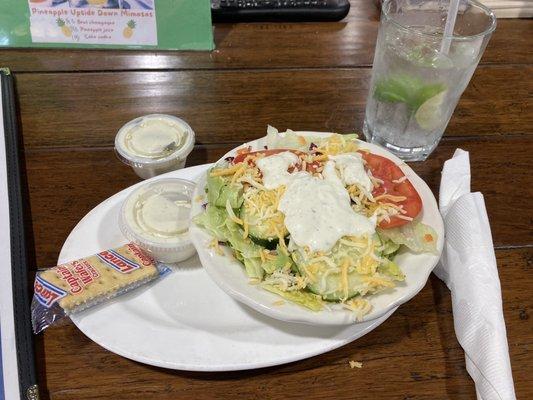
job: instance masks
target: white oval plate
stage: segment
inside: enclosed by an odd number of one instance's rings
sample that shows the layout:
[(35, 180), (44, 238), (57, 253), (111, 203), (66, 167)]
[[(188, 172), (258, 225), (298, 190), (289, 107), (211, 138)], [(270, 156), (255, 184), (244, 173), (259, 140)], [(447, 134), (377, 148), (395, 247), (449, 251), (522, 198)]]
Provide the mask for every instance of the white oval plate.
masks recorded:
[[(193, 224), (190, 231), (192, 241), (207, 272), (219, 287), (236, 299), (262, 313), (279, 320), (317, 325), (344, 325), (356, 322), (354, 313), (334, 304), (330, 310), (315, 312), (289, 302), (279, 305), (273, 305), (280, 297), (262, 289), (257, 285), (251, 285), (242, 264), (231, 255), (230, 249), (224, 248), (225, 255), (218, 255), (209, 245), (213, 238), (208, 232)], [(417, 190), (423, 202), (422, 221), (434, 228), (438, 235), (438, 255), (430, 254), (415, 254), (403, 251), (395, 257), (395, 261), (406, 275), (406, 280), (396, 287), (368, 297), (373, 308), (362, 320), (370, 321), (380, 317), (414, 297), (424, 286), (429, 276), (439, 259), (442, 251), (444, 235), (443, 222), (435, 198), (426, 183), (406, 164), (398, 158), (382, 148), (372, 144), (360, 141), (360, 147), (369, 149), (373, 153), (387, 157), (399, 165), (402, 170)], [(266, 144), (265, 137), (245, 144), (225, 154), (221, 159), (235, 155), (238, 149), (251, 146), (252, 150), (262, 150)], [(205, 194), (206, 172), (197, 184), (194, 197)], [(308, 136), (329, 135), (331, 133), (311, 132), (296, 132), (299, 134)], [(197, 203), (192, 206), (192, 216), (202, 212), (202, 205)]]
[[(394, 310), (379, 320), (347, 327), (316, 327), (286, 323), (269, 318), (235, 301), (212, 282), (196, 256), (174, 267), (175, 271), (154, 284), (133, 291), (101, 305), (72, 316), (72, 320), (85, 335), (106, 349), (135, 361), (166, 368), (197, 371), (224, 371), (249, 369), (277, 365), (303, 359), (335, 349), (360, 337), (374, 329), (390, 316)], [(107, 199), (86, 215), (73, 230), (64, 244), (57, 263), (62, 263), (121, 245), (126, 242), (118, 227), (120, 205), (137, 184)], [(181, 170), (156, 177), (150, 180), (173, 177), (195, 180), (209, 167), (204, 165)]]

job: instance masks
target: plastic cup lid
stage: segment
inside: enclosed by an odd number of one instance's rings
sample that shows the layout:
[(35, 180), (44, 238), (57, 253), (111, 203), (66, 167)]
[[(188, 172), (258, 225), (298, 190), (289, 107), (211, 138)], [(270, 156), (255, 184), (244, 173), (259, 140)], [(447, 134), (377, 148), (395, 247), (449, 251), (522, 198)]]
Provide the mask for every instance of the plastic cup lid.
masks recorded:
[(129, 195), (123, 203), (120, 215), (120, 229), (129, 240), (149, 251), (178, 251), (192, 245), (188, 235), (192, 197), (195, 186), (193, 182), (176, 178), (166, 178), (143, 184)]
[(119, 158), (125, 163), (137, 167), (143, 167), (156, 166), (187, 157), (192, 150), (195, 142), (195, 134), (191, 127), (182, 119), (170, 115), (160, 114), (149, 114), (135, 119), (125, 124), (118, 132), (115, 138), (115, 149)]

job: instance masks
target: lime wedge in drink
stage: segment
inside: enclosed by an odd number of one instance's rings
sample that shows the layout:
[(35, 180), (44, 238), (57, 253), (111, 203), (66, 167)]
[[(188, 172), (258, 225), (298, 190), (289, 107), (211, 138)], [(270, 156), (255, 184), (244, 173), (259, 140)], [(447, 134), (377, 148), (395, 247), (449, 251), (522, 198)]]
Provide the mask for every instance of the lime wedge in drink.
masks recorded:
[(446, 86), (441, 83), (426, 83), (418, 78), (405, 75), (393, 75), (378, 81), (375, 86), (374, 96), (379, 102), (394, 103), (405, 103), (411, 112), (416, 112), (421, 105), (433, 98), (438, 94), (446, 90)]
[(415, 114), (414, 117), (420, 127), (425, 130), (432, 130), (437, 128), (442, 122), (442, 105), (444, 101), (447, 91), (443, 91), (430, 98), (420, 105)]

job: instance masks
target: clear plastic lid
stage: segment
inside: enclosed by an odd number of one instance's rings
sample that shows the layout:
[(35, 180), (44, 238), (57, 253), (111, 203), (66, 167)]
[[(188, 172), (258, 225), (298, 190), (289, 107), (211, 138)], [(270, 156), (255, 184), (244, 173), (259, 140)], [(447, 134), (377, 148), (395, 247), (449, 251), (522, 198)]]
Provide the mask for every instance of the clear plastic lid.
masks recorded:
[(136, 168), (151, 167), (156, 167), (182, 159), (186, 158), (193, 148), (195, 141), (195, 134), (191, 127), (183, 120), (174, 116), (162, 114), (152, 114), (139, 117), (125, 124), (118, 132), (115, 138), (115, 149), (118, 156), (123, 162)]
[[(166, 178), (147, 183), (134, 190), (123, 203), (120, 215), (120, 229), (127, 239), (137, 244), (158, 259), (158, 255), (163, 254), (165, 259), (169, 257), (179, 259), (180, 252), (188, 252), (193, 246), (188, 235), (192, 197), (195, 186), (193, 182), (176, 178)], [(175, 258), (170, 253), (175, 253)]]

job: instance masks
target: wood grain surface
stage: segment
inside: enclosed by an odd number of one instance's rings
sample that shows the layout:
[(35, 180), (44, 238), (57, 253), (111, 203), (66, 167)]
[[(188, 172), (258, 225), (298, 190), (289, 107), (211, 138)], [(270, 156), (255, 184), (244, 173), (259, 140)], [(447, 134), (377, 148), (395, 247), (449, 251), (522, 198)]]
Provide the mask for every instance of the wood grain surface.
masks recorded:
[[(17, 77), (24, 140), (27, 147), (78, 147), (113, 146), (115, 133), (126, 122), (141, 115), (151, 113), (166, 113), (180, 116), (190, 123), (197, 135), (197, 143), (203, 144), (248, 141), (265, 135), (267, 123), (283, 129), (348, 132), (361, 132), (370, 77), (370, 69), (299, 70), (144, 72), (47, 74), (25, 74)], [(446, 136), (465, 136), (521, 134), (530, 134), (533, 121), (532, 75), (533, 66), (486, 66), (478, 68), (446, 131)]]
[[(108, 352), (87, 338), (72, 324), (49, 329), (38, 341), (38, 351), (41, 382), (46, 382), (47, 391), (42, 399), (70, 400), (99, 399), (162, 399), (307, 399), (312, 400), (335, 399), (383, 399), (452, 400), (475, 399), (474, 387), (465, 369), (463, 352), (455, 337), (449, 291), (441, 281), (432, 276), (422, 291), (412, 300), (404, 305), (390, 318), (370, 334), (336, 350), (313, 358), (281, 366), (249, 371), (218, 373), (197, 373), (166, 370), (137, 363)], [(518, 399), (529, 399), (533, 394), (530, 379), (531, 362), (529, 349), (533, 343), (529, 315), (532, 306), (531, 289), (533, 278), (530, 272), (533, 255), (533, 249), (500, 250), (496, 252), (503, 292), (505, 317), (508, 328), (508, 339)], [(363, 369), (350, 369), (349, 360), (363, 361)]]
[[(338, 23), (277, 23), (217, 24), (214, 30), (216, 50), (212, 52), (184, 52), (177, 55), (173, 52), (117, 51), (93, 50), (89, 52), (77, 50), (41, 50), (11, 49), (3, 51), (0, 64), (8, 66), (17, 72), (89, 71), (207, 69), (290, 68), (329, 68), (370, 66), (373, 59), (379, 14), (372, 0), (352, 0), (352, 7), (348, 18)], [(533, 25), (530, 20), (500, 20), (484, 54), (481, 62), (492, 64), (530, 64), (533, 60), (533, 46), (529, 39), (533, 34)]]
[[(187, 120), (197, 132), (197, 143), (186, 164), (194, 165), (215, 161), (232, 147), (264, 135), (267, 124), (292, 129), (347, 132), (361, 131), (379, 16), (373, 0), (353, 0), (349, 17), (340, 23), (271, 24), (217, 24), (214, 30), (217, 49), (213, 52), (166, 52), (0, 49), (0, 66), (9, 66), (16, 74), (21, 126), (23, 133), (36, 262), (31, 268), (54, 266), (65, 238), (85, 214), (108, 197), (140, 180), (137, 176), (117, 159), (112, 148), (114, 136), (121, 125), (137, 116), (155, 112), (175, 114)], [(55, 327), (36, 337), (39, 384), (43, 400), (128, 399), (224, 399), (332, 399), (475, 400), (475, 388), (465, 368), (464, 353), (455, 338), (449, 290), (433, 275), (419, 295), (404, 305), (374, 332), (344, 347), (311, 359), (266, 369), (226, 373), (195, 373), (165, 370), (140, 364), (110, 353), (84, 336), (71, 322)], [(533, 369), (532, 279), (533, 249), (532, 173), (533, 167), (533, 20), (501, 20), (470, 84), (461, 99), (440, 145), (426, 162), (410, 164), (437, 195), (442, 165), (458, 147), (469, 151), (472, 165), (472, 190), (483, 192), (488, 210), (499, 269), (517, 399), (533, 399), (533, 385), (529, 374)], [(350, 369), (349, 360), (363, 361), (363, 369)]]

